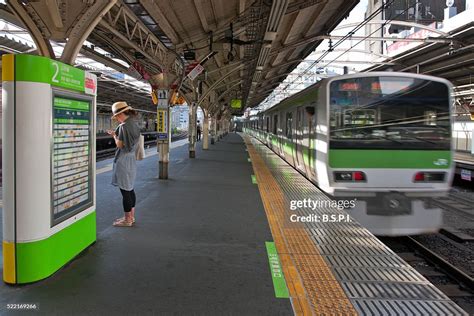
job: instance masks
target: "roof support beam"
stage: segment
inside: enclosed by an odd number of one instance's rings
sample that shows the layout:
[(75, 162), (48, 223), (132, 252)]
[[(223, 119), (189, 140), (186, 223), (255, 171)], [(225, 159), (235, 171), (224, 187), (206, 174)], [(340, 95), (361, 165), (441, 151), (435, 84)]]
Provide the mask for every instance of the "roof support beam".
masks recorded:
[(215, 89), (216, 91), (220, 89), (224, 88), (237, 82), (242, 82), (242, 79), (238, 78), (240, 79), (237, 79), (233, 81), (225, 83), (216, 87)]
[(204, 10), (203, 6), (204, 2), (203, 0), (194, 0), (194, 4), (196, 8), (196, 10), (198, 14), (199, 19), (200, 19), (203, 30), (207, 33), (210, 30)]
[(139, 2), (152, 17), (154, 20), (166, 34), (171, 40), (175, 45), (180, 42), (180, 37), (175, 31), (173, 27), (169, 22), (165, 15), (159, 7), (156, 0), (140, 0)]
[(47, 32), (46, 26), (39, 24), (38, 26), (39, 21), (34, 20), (32, 16), (28, 10), (28, 5), (24, 5), (18, 0), (8, 0), (7, 3), (16, 16), (21, 22), (29, 32), (31, 37), (32, 37), (38, 50), (39, 55), (54, 59), (55, 58), (55, 54), (49, 41), (49, 37), (52, 35)]
[(106, 56), (103, 55), (84, 45), (81, 49), (80, 53), (85, 56), (93, 60), (101, 63), (108, 67), (120, 72), (126, 73), (128, 69), (123, 65)]
[(55, 0), (46, 0), (46, 6), (48, 9), (50, 15), (56, 28), (62, 28), (63, 26), (63, 24), (60, 12), (58, 6), (57, 1)]
[(97, 25), (102, 19), (105, 14), (114, 6), (117, 0), (96, 0), (92, 6), (88, 8), (86, 12), (81, 16), (80, 16), (78, 21), (75, 23), (73, 28), (69, 35), (69, 37), (61, 57), (61, 61), (69, 64), (73, 64), (84, 42)]
[(209, 106), (210, 111), (212, 112), (215, 110), (215, 106), (219, 104), (220, 100), (227, 94), (235, 87), (239, 85), (242, 81), (243, 80), (240, 80), (234, 84), (222, 93), (217, 97), (215, 102)]
[(225, 75), (211, 85), (204, 95), (199, 100), (197, 105), (199, 106), (210, 93), (216, 88), (218, 84), (225, 80), (230, 75), (244, 67), (244, 64), (241, 64), (230, 71)]

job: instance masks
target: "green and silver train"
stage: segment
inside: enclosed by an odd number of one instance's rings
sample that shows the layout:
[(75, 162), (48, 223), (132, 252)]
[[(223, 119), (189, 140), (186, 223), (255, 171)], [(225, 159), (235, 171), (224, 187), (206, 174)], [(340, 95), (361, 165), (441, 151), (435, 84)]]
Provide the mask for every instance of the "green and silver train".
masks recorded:
[(376, 235), (404, 235), (425, 233), (437, 231), (442, 223), (442, 211), (430, 205), (430, 198), (447, 195), (453, 175), (453, 168), (451, 136), (451, 101), (452, 86), (447, 80), (429, 76), (405, 73), (385, 72), (375, 72), (339, 76), (325, 79), (284, 100), (277, 105), (244, 121), (244, 131), (264, 143), (333, 199), (343, 199), (356, 200), (355, 207), (346, 211)]

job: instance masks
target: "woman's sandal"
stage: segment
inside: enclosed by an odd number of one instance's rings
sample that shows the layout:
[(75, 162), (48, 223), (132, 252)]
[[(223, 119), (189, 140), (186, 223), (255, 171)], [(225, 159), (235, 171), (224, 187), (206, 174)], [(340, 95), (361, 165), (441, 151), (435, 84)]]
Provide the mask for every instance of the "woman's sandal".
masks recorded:
[(129, 227), (133, 226), (133, 221), (127, 221), (124, 217), (123, 220), (118, 220), (113, 223), (113, 226), (118, 227)]
[[(125, 217), (123, 217), (116, 219), (114, 222), (114, 223), (118, 222), (125, 221)], [(134, 216), (132, 219), (132, 220), (133, 225), (136, 221)]]

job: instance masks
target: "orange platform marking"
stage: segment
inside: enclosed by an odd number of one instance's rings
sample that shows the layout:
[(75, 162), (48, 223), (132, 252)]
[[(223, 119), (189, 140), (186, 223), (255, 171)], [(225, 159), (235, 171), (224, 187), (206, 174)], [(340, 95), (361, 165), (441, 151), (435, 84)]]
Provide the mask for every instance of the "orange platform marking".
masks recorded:
[(321, 255), (309, 232), (302, 224), (294, 223), (289, 227), (288, 220), (290, 215), (289, 204), (282, 189), (250, 141), (245, 135), (244, 138), (257, 180), (258, 186), (272, 234), (281, 262), (294, 311), (296, 315), (357, 315), (356, 311), (339, 283), (336, 279), (327, 263)]

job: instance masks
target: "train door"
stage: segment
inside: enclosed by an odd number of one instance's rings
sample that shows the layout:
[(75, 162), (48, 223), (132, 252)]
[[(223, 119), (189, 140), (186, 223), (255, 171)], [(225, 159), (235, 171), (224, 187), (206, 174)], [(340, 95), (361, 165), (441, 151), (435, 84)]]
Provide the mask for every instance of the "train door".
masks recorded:
[(270, 144), (271, 140), (270, 135), (270, 118), (268, 114), (266, 115), (265, 116), (265, 133), (267, 147), (268, 146), (272, 145)]
[(307, 141), (308, 155), (308, 159), (306, 167), (307, 167), (307, 176), (315, 182), (317, 182), (316, 165), (316, 124), (317, 120), (316, 119), (316, 104), (312, 104), (312, 106), (308, 107), (308, 112), (307, 118), (308, 126), (308, 134), (307, 132), (308, 137)]
[(293, 121), (294, 119), (294, 111), (289, 111), (285, 113), (285, 119), (283, 143), (283, 153), (286, 161), (295, 167), (295, 148), (294, 127)]
[(283, 145), (285, 133), (284, 129), (285, 125), (285, 117), (283, 111), (281, 111), (279, 112), (279, 116), (278, 134), (278, 141), (279, 151), (279, 155), (284, 157), (284, 149)]
[(276, 152), (274, 153), (278, 153), (278, 114), (274, 113), (272, 113), (272, 129), (271, 148)]
[(296, 110), (296, 120), (294, 136), (296, 149), (295, 156), (295, 163), (297, 168), (304, 172), (305, 172), (304, 160), (303, 155), (303, 147), (304, 123), (304, 108), (299, 106)]

